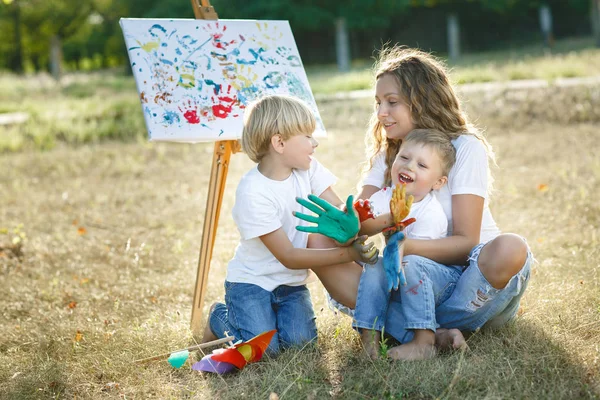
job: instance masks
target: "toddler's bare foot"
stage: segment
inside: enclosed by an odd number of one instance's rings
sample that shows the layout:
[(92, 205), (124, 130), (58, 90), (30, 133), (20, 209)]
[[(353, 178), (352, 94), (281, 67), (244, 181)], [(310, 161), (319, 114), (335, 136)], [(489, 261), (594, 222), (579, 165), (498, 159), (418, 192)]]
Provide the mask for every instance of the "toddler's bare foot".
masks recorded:
[(214, 335), (210, 328), (210, 324), (209, 322), (210, 316), (212, 313), (215, 307), (218, 303), (213, 303), (210, 308), (207, 320), (203, 334), (202, 338), (200, 343), (204, 343), (216, 340), (218, 339), (218, 337)]
[(436, 330), (435, 339), (435, 343), (439, 350), (468, 350), (468, 346), (464, 337), (461, 331), (457, 329), (447, 329), (441, 328)]
[(362, 344), (366, 352), (370, 358), (374, 360), (379, 357), (379, 351), (381, 335), (379, 331), (372, 330), (362, 329), (360, 335)]
[(397, 346), (389, 350), (387, 354), (391, 358), (395, 360), (406, 360), (404, 361), (423, 360), (430, 359), (436, 357), (437, 351), (434, 344), (426, 343), (418, 343), (413, 341), (408, 343)]

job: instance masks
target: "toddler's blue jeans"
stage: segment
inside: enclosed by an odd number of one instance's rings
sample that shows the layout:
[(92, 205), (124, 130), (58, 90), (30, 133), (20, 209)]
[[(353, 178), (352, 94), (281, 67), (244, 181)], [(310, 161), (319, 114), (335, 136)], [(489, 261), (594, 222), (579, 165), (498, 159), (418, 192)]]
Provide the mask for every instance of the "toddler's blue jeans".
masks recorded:
[(469, 258), (469, 264), (463, 271), (463, 267), (443, 265), (423, 257), (413, 255), (404, 257), (407, 285), (400, 287), (397, 291), (387, 292), (387, 282), (381, 259), (374, 267), (365, 266), (360, 282), (353, 324), (355, 328), (374, 329), (391, 335), (402, 343), (411, 342), (414, 329), (428, 329), (434, 331), (438, 328), (456, 328), (462, 331), (474, 331), (485, 326), (500, 326), (512, 319), (517, 313), (520, 301), (528, 282), (533, 256), (529, 250), (524, 267), (509, 282), (504, 289), (494, 289), (480, 271), (477, 261), (480, 252), (485, 244), (479, 244), (472, 249)]
[(313, 309), (309, 291), (306, 285), (296, 286), (281, 285), (271, 292), (252, 284), (231, 282), (225, 281), (225, 304), (217, 303), (209, 317), (209, 326), (214, 335), (220, 338), (230, 335), (235, 336), (236, 341), (241, 340), (246, 341), (266, 331), (276, 329), (277, 333), (273, 337), (267, 350), (271, 355), (279, 352), (281, 348), (296, 346), (302, 346), (311, 341), (316, 341), (317, 336), (316, 319)]

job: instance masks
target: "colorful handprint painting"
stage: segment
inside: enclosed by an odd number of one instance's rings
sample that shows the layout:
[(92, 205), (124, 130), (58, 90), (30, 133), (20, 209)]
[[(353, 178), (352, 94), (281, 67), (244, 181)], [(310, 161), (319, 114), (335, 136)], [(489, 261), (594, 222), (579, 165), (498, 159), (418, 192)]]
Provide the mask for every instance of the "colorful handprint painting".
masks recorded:
[(244, 110), (247, 104), (257, 97), (267, 94), (288, 94), (302, 99), (312, 109), (317, 120), (316, 136), (325, 136), (325, 130), (313, 96), (288, 21), (282, 21), (161, 19), (121, 19), (121, 24), (150, 139), (160, 141), (200, 142), (237, 139), (241, 137)]

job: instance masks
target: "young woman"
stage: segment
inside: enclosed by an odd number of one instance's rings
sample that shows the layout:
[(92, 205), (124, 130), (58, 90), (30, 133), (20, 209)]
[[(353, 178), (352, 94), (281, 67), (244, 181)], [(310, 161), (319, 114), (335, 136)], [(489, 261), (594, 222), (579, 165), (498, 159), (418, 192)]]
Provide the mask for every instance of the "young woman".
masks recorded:
[[(366, 199), (391, 182), (391, 167), (403, 138), (414, 129), (433, 129), (446, 133), (456, 149), (456, 162), (448, 177), (448, 182), (436, 195), (447, 215), (449, 231), (446, 238), (434, 240), (405, 239), (404, 250), (406, 268), (420, 269), (462, 266), (462, 274), (454, 287), (437, 288), (435, 303), (437, 320), (441, 328), (435, 331), (435, 342), (442, 347), (458, 347), (466, 345), (461, 331), (473, 331), (486, 325), (501, 325), (516, 315), (520, 299), (528, 282), (530, 266), (533, 258), (524, 239), (514, 234), (501, 234), (488, 207), (491, 182), (488, 163), (493, 157), (492, 149), (482, 134), (470, 124), (449, 81), (444, 65), (428, 53), (399, 47), (392, 47), (382, 51), (376, 66), (375, 108), (368, 133), (368, 165), (359, 198)], [(385, 277), (380, 268), (362, 268), (357, 264), (350, 263), (324, 268), (313, 268), (332, 298), (347, 307), (360, 309), (361, 296), (372, 296), (372, 288), (377, 287)], [(410, 336), (410, 328), (405, 326), (393, 300), (387, 303), (388, 296), (383, 296), (380, 312), (385, 319), (385, 331), (401, 341), (411, 341), (417, 345), (410, 348), (399, 346), (387, 352), (391, 357), (401, 359), (425, 358), (434, 354), (432, 336), (423, 341)], [(331, 242), (323, 236), (311, 235), (308, 246), (318, 248), (331, 247)]]

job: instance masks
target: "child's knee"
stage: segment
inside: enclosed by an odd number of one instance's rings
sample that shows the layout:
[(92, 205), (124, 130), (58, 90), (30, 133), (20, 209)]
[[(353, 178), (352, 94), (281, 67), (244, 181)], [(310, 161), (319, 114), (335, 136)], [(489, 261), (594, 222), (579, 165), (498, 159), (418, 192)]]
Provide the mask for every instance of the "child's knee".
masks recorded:
[(420, 256), (410, 255), (403, 258), (404, 265), (404, 271), (406, 279), (408, 284), (418, 282), (423, 279), (423, 277), (427, 275), (429, 268), (429, 263), (427, 263), (428, 259)]
[(285, 331), (279, 331), (279, 337), (281, 346), (285, 348), (292, 347), (303, 347), (309, 343), (316, 343), (317, 339), (317, 329), (315, 324), (310, 324), (300, 327), (294, 327), (294, 329)]
[(208, 322), (210, 329), (215, 336), (222, 338), (227, 336), (226, 332), (231, 333), (233, 327), (229, 324), (226, 305), (222, 303), (215, 303), (211, 308), (208, 318)]
[(337, 247), (336, 243), (330, 238), (320, 234), (313, 233), (308, 236), (307, 248), (323, 248), (325, 249)]

